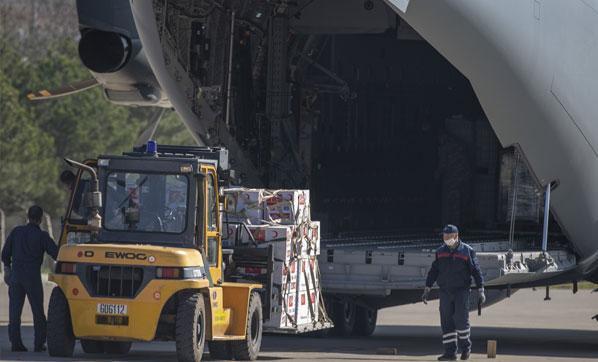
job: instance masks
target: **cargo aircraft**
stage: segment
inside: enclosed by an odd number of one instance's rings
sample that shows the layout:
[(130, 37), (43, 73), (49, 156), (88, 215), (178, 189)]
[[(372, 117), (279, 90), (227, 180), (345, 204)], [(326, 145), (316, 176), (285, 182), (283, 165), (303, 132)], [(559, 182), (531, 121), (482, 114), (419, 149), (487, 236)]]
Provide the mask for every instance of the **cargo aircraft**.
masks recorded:
[[(573, 263), (544, 274), (527, 264), (527, 273), (493, 284), (496, 291), (585, 280), (598, 282), (598, 120), (598, 0), (433, 0), (103, 0), (77, 0), (81, 36), (78, 55), (93, 77), (56, 90), (31, 93), (30, 100), (46, 100), (101, 85), (108, 101), (123, 105), (157, 107), (156, 118), (143, 138), (151, 138), (164, 108), (173, 108), (199, 145), (227, 146), (238, 182), (248, 186), (266, 183), (270, 187), (310, 187), (314, 201), (314, 212), (323, 222), (332, 242), (365, 245), (387, 240), (397, 243), (427, 240), (421, 233), (435, 233), (444, 222), (458, 223), (475, 241), (500, 240), (527, 242), (539, 251), (562, 249)], [(413, 302), (413, 298), (397, 298), (393, 304)], [(552, 216), (543, 219), (545, 203)]]

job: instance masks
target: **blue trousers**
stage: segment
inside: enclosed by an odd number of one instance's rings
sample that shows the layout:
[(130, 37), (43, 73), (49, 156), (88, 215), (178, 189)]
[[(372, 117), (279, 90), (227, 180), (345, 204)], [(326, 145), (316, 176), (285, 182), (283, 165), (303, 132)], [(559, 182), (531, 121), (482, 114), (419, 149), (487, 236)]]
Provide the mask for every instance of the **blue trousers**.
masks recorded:
[(26, 295), (28, 298), (33, 316), (35, 341), (34, 343), (35, 347), (43, 346), (46, 340), (46, 319), (44, 311), (43, 296), (43, 287), (38, 275), (37, 281), (35, 277), (27, 281), (11, 280), (9, 287), (9, 336), (10, 342), (14, 345), (22, 344), (21, 333), (21, 315)]
[(469, 315), (469, 300), (470, 290), (467, 288), (454, 290), (440, 289), (439, 293), (441, 325), (443, 335), (442, 338), (445, 354), (453, 355), (457, 353), (457, 348), (462, 352), (471, 350)]

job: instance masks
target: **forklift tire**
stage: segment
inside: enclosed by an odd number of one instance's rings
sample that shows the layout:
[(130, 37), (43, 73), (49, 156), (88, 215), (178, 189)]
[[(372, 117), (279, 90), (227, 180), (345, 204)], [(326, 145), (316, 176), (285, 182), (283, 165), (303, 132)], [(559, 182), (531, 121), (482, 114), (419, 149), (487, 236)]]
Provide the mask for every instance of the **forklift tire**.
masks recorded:
[(72, 357), (74, 351), (75, 341), (75, 337), (73, 333), (71, 318), (67, 299), (62, 291), (59, 287), (55, 287), (52, 292), (49, 303), (48, 311), (47, 332), (47, 336), (48, 352), (51, 357)]
[(355, 326), (356, 316), (356, 306), (354, 302), (348, 299), (344, 299), (339, 302), (336, 302), (333, 307), (333, 315), (334, 331), (336, 335), (345, 337), (351, 335), (353, 331)]
[(257, 359), (261, 346), (263, 326), (263, 322), (262, 305), (260, 295), (256, 292), (252, 293), (250, 298), (247, 316), (246, 336), (244, 340), (238, 341), (231, 341), (231, 346), (234, 358), (237, 360), (248, 360), (252, 361)]
[(81, 339), (80, 342), (83, 352), (89, 354), (97, 354), (104, 353), (104, 342), (95, 340), (83, 339)]
[(208, 346), (210, 358), (214, 360), (231, 360), (233, 357), (232, 348), (230, 342), (226, 341), (208, 341)]
[(377, 317), (377, 309), (367, 308), (368, 307), (356, 306), (356, 316), (355, 325), (353, 331), (353, 335), (358, 336), (363, 336), (367, 337), (372, 335), (376, 327)]
[(205, 341), (206, 329), (206, 311), (203, 297), (201, 293), (188, 291), (180, 293), (178, 303), (176, 316), (175, 333), (177, 357), (179, 362), (197, 362), (202, 360)]
[(104, 353), (109, 354), (121, 355), (128, 354), (131, 348), (132, 344), (132, 342), (120, 341), (104, 341), (103, 344)]

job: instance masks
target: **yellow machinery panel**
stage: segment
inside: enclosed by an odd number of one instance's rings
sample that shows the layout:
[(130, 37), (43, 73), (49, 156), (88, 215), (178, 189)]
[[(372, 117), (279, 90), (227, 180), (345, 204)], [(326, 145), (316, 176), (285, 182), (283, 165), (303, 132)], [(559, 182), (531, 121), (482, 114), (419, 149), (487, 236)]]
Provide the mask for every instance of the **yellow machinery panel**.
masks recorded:
[(223, 291), (221, 287), (209, 288), (209, 302), (210, 300), (208, 318), (210, 318), (211, 326), (211, 333), (208, 333), (208, 338), (215, 338), (224, 337), (232, 318), (232, 310), (229, 308), (224, 308), (223, 299)]
[(108, 244), (83, 244), (79, 245), (65, 245), (60, 248), (58, 260), (61, 261), (121, 265), (168, 266), (203, 266), (202, 256), (198, 250), (187, 248), (180, 248), (145, 245)]
[[(164, 305), (172, 295), (179, 291), (187, 289), (207, 289), (209, 283), (206, 279), (196, 280), (153, 280), (133, 299), (91, 297), (77, 276), (51, 274), (49, 279), (59, 285), (68, 300), (74, 335), (79, 338), (112, 339), (150, 341), (154, 339), (159, 318)], [(97, 307), (99, 303), (127, 305), (127, 313), (128, 321), (127, 325), (110, 325), (98, 324), (96, 320), (98, 314)]]
[(241, 336), (244, 338), (246, 333), (247, 317), (247, 313), (249, 305), (249, 300), (252, 290), (257, 288), (261, 288), (263, 286), (259, 284), (229, 283), (226, 282), (221, 285), (223, 292), (224, 308), (230, 308), (232, 318), (225, 335), (234, 336)]

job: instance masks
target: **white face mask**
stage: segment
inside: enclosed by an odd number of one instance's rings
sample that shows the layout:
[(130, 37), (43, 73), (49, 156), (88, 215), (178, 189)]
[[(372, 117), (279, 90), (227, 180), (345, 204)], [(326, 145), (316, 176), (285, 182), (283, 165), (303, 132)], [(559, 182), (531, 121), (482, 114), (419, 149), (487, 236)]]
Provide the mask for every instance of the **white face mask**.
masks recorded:
[(450, 238), (452, 239), (444, 240), (444, 241), (447, 246), (452, 248), (453, 247), (457, 244), (458, 240), (457, 238)]

